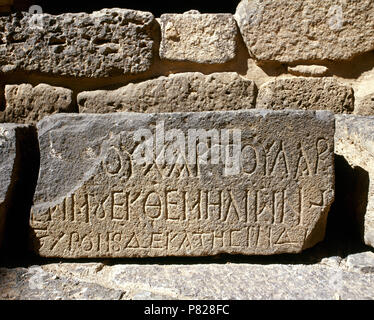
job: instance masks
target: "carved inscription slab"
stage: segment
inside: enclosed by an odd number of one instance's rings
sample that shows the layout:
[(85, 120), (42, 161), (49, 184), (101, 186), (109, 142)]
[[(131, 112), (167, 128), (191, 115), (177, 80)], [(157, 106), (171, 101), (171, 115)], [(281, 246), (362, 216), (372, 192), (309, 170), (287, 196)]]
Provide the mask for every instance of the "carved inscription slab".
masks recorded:
[(297, 253), (320, 242), (324, 236), (327, 215), (334, 196), (334, 173), (333, 154), (334, 117), (329, 111), (281, 111), (249, 110), (229, 112), (146, 114), (131, 113), (70, 115), (60, 114), (45, 118), (38, 125), (41, 160), (40, 173), (30, 220), (35, 249), (41, 256), (70, 258), (101, 257), (209, 256), (221, 253), (254, 255), (261, 254)]

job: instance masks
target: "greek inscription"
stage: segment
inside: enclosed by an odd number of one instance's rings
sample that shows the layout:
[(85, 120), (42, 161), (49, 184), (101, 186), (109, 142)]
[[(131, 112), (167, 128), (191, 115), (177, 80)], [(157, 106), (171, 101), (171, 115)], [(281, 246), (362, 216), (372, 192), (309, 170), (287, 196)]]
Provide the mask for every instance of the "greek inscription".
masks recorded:
[(226, 222), (231, 220), (238, 221), (240, 220), (239, 211), (240, 213), (239, 207), (231, 191), (230, 190), (226, 193), (228, 194), (228, 198), (226, 203), (226, 207), (223, 215), (222, 220)]
[(296, 165), (296, 170), (295, 179), (297, 179), (300, 177), (311, 176), (311, 174), (312, 170), (311, 170), (309, 161), (305, 151), (304, 148), (300, 142), (298, 146), (299, 152), (299, 153)]
[(182, 220), (185, 215), (183, 212), (184, 210), (184, 204), (182, 200), (183, 200), (183, 194), (181, 199), (180, 197), (182, 195), (178, 193), (178, 190), (170, 190), (165, 192), (165, 216), (166, 220)]
[(163, 249), (164, 245), (163, 234), (161, 233), (152, 233), (151, 238), (151, 243), (150, 247), (156, 249)]
[(123, 191), (119, 191), (119, 192), (112, 191), (111, 193), (112, 201), (111, 219), (114, 221), (120, 221), (127, 220), (129, 219), (128, 214), (128, 201), (129, 197), (128, 193), (124, 193)]
[(330, 154), (329, 151), (329, 145), (325, 138), (319, 138), (317, 141), (317, 153), (318, 153), (316, 166), (315, 173), (316, 174), (323, 174), (324, 172), (323, 168), (324, 163), (328, 160)]
[(108, 152), (107, 156), (104, 163), (107, 172), (112, 175), (118, 174), (122, 167), (121, 158), (118, 151), (113, 147), (111, 147)]
[(254, 173), (256, 171), (258, 164), (259, 160), (259, 156), (255, 148), (249, 145), (247, 145), (242, 149), (241, 156), (241, 163), (242, 171), (246, 174), (250, 175)]
[(144, 211), (147, 216), (152, 219), (157, 219), (161, 216), (162, 212), (161, 200), (159, 195), (155, 192), (151, 192), (146, 196), (146, 200), (144, 204)]
[[(72, 171), (60, 179), (61, 186), (47, 188), (47, 181), (38, 182), (30, 223), (35, 238), (39, 240), (36, 250), (44, 256), (56, 256), (72, 258), (170, 256), (232, 254), (268, 254), (300, 251), (313, 245), (323, 233), (323, 222), (334, 196), (333, 131), (334, 119), (328, 113), (296, 111), (242, 110), (234, 112), (191, 114), (187, 113), (153, 114), (119, 114), (115, 117), (103, 115), (92, 115), (86, 126), (93, 125), (92, 130), (86, 133), (93, 138), (88, 144), (82, 140), (77, 154), (71, 158), (76, 149), (61, 148), (61, 141), (74, 141), (76, 133), (63, 132), (61, 125), (40, 137), (44, 167), (49, 160), (61, 171)], [(40, 181), (46, 177), (52, 182), (51, 172), (58, 172), (47, 168), (41, 168)], [(105, 137), (99, 136), (104, 120), (110, 123)], [(70, 168), (59, 169), (74, 161)], [(66, 127), (72, 121), (65, 121)]]
[[(72, 232), (68, 234), (61, 233), (57, 236), (41, 236), (44, 245), (48, 244), (48, 248), (52, 251), (62, 247), (66, 244), (69, 251), (72, 253), (81, 251), (87, 254), (93, 253), (108, 254), (116, 254), (120, 255), (129, 250), (152, 249), (165, 251), (169, 253), (187, 252), (191, 252), (195, 250), (209, 250), (229, 248), (241, 250), (245, 248), (260, 249), (268, 249), (275, 245), (283, 245), (288, 244), (298, 246), (299, 242), (294, 240), (295, 236), (291, 237), (289, 231), (286, 226), (282, 225), (276, 226), (255, 224), (247, 227), (231, 229), (226, 231), (198, 232), (173, 232), (170, 234), (167, 232), (153, 232), (145, 239), (141, 231), (133, 233), (129, 235), (119, 232), (111, 231), (97, 234), (96, 236), (86, 233)], [(295, 229), (292, 232), (297, 234), (301, 238), (305, 237), (305, 229)]]

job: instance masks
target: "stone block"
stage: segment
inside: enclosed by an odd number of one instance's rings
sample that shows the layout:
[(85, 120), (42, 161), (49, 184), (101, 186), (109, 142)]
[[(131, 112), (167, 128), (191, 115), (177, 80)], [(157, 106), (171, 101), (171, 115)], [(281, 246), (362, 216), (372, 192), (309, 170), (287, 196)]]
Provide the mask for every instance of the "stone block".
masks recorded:
[(238, 5), (235, 16), (245, 43), (255, 59), (266, 62), (295, 63), (293, 62), (308, 61), (349, 60), (358, 55), (374, 50), (374, 4), (373, 0), (349, 1), (325, 0), (296, 0), (292, 1), (284, 0), (242, 0)]
[(329, 112), (246, 110), (228, 112), (143, 114), (132, 113), (69, 115), (59, 114), (44, 118), (38, 125), (41, 163), (30, 221), (35, 250), (40, 256), (71, 258), (189, 256), (207, 256), (221, 254), (267, 255), (285, 253), (298, 253), (323, 240), (327, 216), (334, 197), (334, 158), (333, 154), (334, 116)]
[(318, 110), (328, 110), (337, 113), (349, 113), (353, 111), (354, 107), (354, 93), (352, 88), (348, 86), (339, 83), (335, 80), (331, 79), (305, 78), (294, 78), (278, 79), (270, 81), (262, 85), (259, 90), (256, 107), (260, 109), (270, 109), (274, 110), (291, 109)]
[(154, 45), (153, 32), (156, 25), (155, 19), (151, 13), (124, 9), (104, 9), (91, 14), (83, 13), (68, 13), (59, 15), (22, 13), (0, 18), (0, 71), (4, 73), (16, 71), (29, 71), (51, 75), (95, 78), (137, 74), (147, 71), (152, 66)]
[(197, 12), (189, 12), (182, 14), (164, 14), (160, 16), (161, 31), (160, 58), (176, 61), (192, 62), (206, 64), (221, 64), (233, 60), (237, 54), (237, 45), (238, 29), (235, 20), (231, 14), (201, 14)]
[(135, 112), (157, 113), (160, 112), (186, 112), (227, 110), (250, 109), (255, 107), (255, 102), (257, 93), (257, 89), (255, 83), (240, 76), (236, 73), (214, 73), (210, 75), (205, 75), (197, 73), (185, 73), (172, 75), (129, 85), (113, 91), (100, 90), (88, 92), (83, 92), (78, 95), (79, 112), (84, 113), (104, 113), (130, 111)]
[(4, 122), (19, 123), (26, 123), (35, 124), (45, 116), (61, 112), (76, 112), (73, 101), (73, 94), (72, 90), (60, 87), (55, 87), (45, 84), (40, 84), (34, 87), (30, 84), (22, 84), (20, 85), (5, 85), (5, 93), (6, 107), (2, 117)]

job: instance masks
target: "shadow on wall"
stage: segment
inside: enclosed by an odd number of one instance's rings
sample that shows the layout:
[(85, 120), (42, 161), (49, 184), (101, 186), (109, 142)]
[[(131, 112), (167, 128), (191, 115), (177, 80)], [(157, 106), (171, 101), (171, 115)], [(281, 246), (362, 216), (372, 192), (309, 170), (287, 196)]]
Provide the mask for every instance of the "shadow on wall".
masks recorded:
[[(37, 138), (37, 132), (35, 128), (31, 128), (22, 130), (22, 135), (17, 143), (17, 152), (14, 177), (18, 177), (14, 179), (14, 191), (5, 224), (5, 231), (3, 245), (1, 249), (1, 259), (13, 261), (15, 262), (28, 260), (31, 254), (29, 251), (29, 224), (30, 212), (39, 172), (40, 158), (39, 144)], [(22, 195), (21, 198), (15, 198), (19, 195)]]
[(101, 2), (68, 0), (61, 2), (46, 0), (14, 0), (14, 10), (19, 11), (28, 11), (29, 7), (33, 5), (38, 5), (42, 7), (44, 13), (59, 14), (69, 12), (90, 12), (99, 10), (105, 8), (124, 8), (152, 12), (157, 17), (164, 13), (182, 13), (194, 9), (199, 11), (202, 13), (234, 13), (239, 2), (239, 0), (221, 2), (218, 6), (216, 2), (210, 1), (192, 0), (186, 1), (164, 0), (153, 1), (149, 0), (139, 0), (135, 1), (123, 0), (106, 0)]
[(335, 201), (331, 208), (328, 219), (326, 235), (325, 241), (330, 243), (332, 247), (341, 248), (346, 252), (341, 252), (342, 255), (359, 251), (362, 247), (364, 242), (363, 238), (364, 222), (364, 217), (366, 210), (368, 200), (369, 180), (369, 173), (360, 167), (351, 167), (344, 157), (335, 155), (336, 180), (335, 191)]

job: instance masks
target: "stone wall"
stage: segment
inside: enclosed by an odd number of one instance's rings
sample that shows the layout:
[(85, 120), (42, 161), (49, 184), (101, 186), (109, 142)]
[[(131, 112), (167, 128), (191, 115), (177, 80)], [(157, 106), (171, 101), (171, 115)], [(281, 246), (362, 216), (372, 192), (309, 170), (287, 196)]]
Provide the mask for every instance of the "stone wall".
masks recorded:
[[(0, 1), (0, 37), (1, 169), (3, 182), (1, 191), (0, 235), (4, 237), (3, 247), (9, 249), (20, 240), (12, 231), (16, 227), (14, 214), (27, 223), (23, 233), (29, 233), (27, 242), (35, 253), (44, 257), (77, 258), (122, 257), (193, 256), (216, 255), (222, 253), (256, 255), (298, 253), (323, 241), (330, 209), (349, 199), (349, 211), (341, 216), (353, 215), (365, 244), (374, 247), (374, 214), (371, 175), (373, 170), (374, 144), (374, 4), (371, 0), (355, 1), (300, 1), (244, 0), (238, 3), (236, 13), (203, 13), (193, 10), (182, 13), (166, 13), (157, 18), (149, 12), (126, 9), (104, 9), (90, 13), (76, 12), (55, 15), (47, 13), (19, 11), (20, 1)], [(206, 144), (211, 153), (207, 163), (177, 158), (182, 150), (166, 147), (157, 151), (152, 163), (135, 164), (135, 154), (149, 132), (157, 134), (160, 125), (177, 139), (193, 130), (210, 132)], [(351, 186), (335, 195), (335, 172), (334, 152), (345, 159), (348, 167), (366, 172), (370, 183), (358, 194)], [(219, 139), (221, 156), (229, 157), (230, 152), (225, 150), (236, 145), (229, 137), (239, 129), (242, 141), (240, 171), (227, 176), (224, 161), (211, 159)], [(134, 143), (130, 136), (139, 129), (144, 130), (142, 138)], [(15, 204), (24, 197), (28, 199), (21, 209)], [(353, 175), (359, 185), (365, 175)], [(158, 160), (163, 151), (168, 159)], [(175, 155), (175, 163), (166, 162)]]

